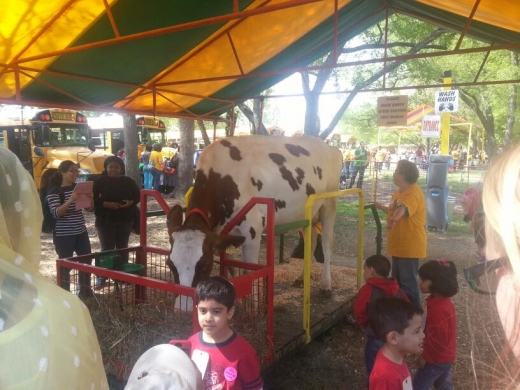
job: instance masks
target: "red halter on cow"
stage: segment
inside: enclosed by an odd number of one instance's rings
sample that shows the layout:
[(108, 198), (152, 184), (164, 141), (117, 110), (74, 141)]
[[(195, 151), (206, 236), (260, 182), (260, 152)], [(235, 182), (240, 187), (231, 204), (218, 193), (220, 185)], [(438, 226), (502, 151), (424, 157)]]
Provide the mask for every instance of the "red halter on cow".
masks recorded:
[[(322, 139), (314, 137), (278, 137), (249, 136), (220, 139), (203, 150), (198, 163), (195, 181), (184, 223), (181, 206), (173, 206), (167, 217), (168, 232), (172, 246), (168, 264), (174, 276), (175, 282), (183, 285), (195, 287), (198, 282), (208, 277), (212, 270), (214, 250), (242, 244), (243, 260), (247, 262), (258, 263), (261, 237), (265, 227), (265, 206), (255, 206), (241, 223), (228, 235), (218, 235), (226, 223), (253, 197), (267, 197), (275, 199), (275, 224), (284, 224), (304, 219), (304, 207), (309, 195), (337, 190), (342, 164), (342, 155), (338, 148), (327, 145)], [(331, 293), (330, 262), (332, 251), (334, 225), (336, 209), (336, 198), (316, 200), (313, 210), (313, 223), (320, 222), (322, 226), (322, 240), (325, 261), (323, 267), (321, 286), (325, 293)], [(312, 235), (312, 254), (316, 245), (316, 234)]]

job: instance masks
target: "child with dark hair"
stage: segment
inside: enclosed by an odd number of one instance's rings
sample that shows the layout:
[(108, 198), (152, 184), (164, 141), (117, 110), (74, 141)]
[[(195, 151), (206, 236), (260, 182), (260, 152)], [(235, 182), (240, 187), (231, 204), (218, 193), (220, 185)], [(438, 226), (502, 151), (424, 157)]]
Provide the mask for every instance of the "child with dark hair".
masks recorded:
[(372, 370), (377, 353), (385, 343), (377, 338), (368, 323), (368, 307), (370, 303), (374, 303), (377, 299), (385, 296), (401, 298), (408, 301), (405, 293), (400, 289), (396, 280), (392, 278), (388, 278), (391, 268), (390, 262), (384, 255), (372, 255), (365, 260), (363, 278), (364, 276), (365, 283), (360, 289), (357, 295), (354, 306), (354, 314), (359, 325), (365, 329), (366, 336), (365, 353), (365, 359), (367, 374), (369, 377)]
[(456, 319), (454, 305), (450, 298), (458, 292), (457, 271), (454, 263), (445, 259), (439, 261), (430, 260), (419, 268), (419, 286), (422, 293), (431, 294), (426, 298), (427, 316), (426, 314), (424, 349), (419, 361), (419, 368), (413, 381), (414, 390), (429, 390), (432, 386), (437, 390), (447, 390), (452, 389), (452, 366), (456, 356)]
[(211, 277), (197, 284), (195, 300), (197, 307), (199, 325), (203, 330), (193, 335), (188, 341), (191, 345), (191, 357), (201, 372), (203, 379), (204, 389), (244, 389), (257, 390), (263, 388), (263, 382), (260, 375), (260, 368), (258, 358), (255, 351), (247, 341), (230, 328), (229, 323), (234, 314), (235, 288), (228, 280), (221, 277)]
[(412, 390), (412, 382), (410, 373), (403, 355), (410, 353), (420, 353), (424, 334), (421, 329), (422, 309), (402, 299), (393, 297), (382, 297), (369, 306), (369, 323), (375, 334), (384, 344), (378, 353), (375, 362), (369, 381), (369, 390)]

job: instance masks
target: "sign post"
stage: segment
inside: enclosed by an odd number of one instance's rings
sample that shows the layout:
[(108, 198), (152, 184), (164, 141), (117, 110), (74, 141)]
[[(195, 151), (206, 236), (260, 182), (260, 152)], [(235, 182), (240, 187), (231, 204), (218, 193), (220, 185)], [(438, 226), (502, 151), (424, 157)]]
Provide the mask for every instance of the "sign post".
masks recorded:
[[(445, 86), (443, 91), (436, 92), (436, 98), (435, 107), (436, 113), (441, 113), (441, 154), (449, 154), (449, 142), (450, 120), (450, 113), (458, 111), (458, 91), (452, 91), (450, 86)], [(446, 85), (451, 85), (452, 81), (452, 76), (451, 71), (444, 71), (443, 82)]]

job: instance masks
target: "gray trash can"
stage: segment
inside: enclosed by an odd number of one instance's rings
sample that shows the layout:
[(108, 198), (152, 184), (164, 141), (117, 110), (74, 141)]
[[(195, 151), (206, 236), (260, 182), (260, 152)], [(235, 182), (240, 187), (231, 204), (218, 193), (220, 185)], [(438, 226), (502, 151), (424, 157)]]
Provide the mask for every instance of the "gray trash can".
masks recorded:
[(426, 191), (427, 221), (427, 228), (430, 230), (438, 230), (443, 231), (447, 230), (449, 221), (448, 216), (448, 194), (449, 190), (447, 186), (447, 175), (449, 163), (453, 160), (451, 155), (430, 155), (429, 158)]

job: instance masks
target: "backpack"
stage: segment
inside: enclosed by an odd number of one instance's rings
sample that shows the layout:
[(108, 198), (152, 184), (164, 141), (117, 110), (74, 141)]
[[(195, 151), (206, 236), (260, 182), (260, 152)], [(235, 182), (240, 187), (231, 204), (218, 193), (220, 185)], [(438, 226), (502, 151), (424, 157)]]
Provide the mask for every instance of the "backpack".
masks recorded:
[(464, 193), (462, 199), (462, 206), (464, 215), (468, 217), (473, 217), (478, 207), (481, 202), (481, 183), (468, 188)]
[[(385, 292), (385, 291), (378, 287), (374, 286), (373, 287), (371, 294), (369, 303), (367, 305), (367, 312), (372, 309), (373, 304), (379, 299), (383, 297), (387, 297), (388, 296)], [(366, 329), (366, 333), (367, 337), (376, 338), (377, 338), (374, 331), (373, 330), (369, 324)], [(402, 289), (399, 289), (397, 293), (394, 297), (402, 299), (404, 299), (404, 293)]]
[[(48, 202), (46, 196), (42, 201), (43, 220), (42, 225), (42, 233), (50, 234), (54, 232), (56, 223), (56, 220), (50, 210)], [(60, 205), (63, 205), (65, 202), (65, 196), (64, 192), (61, 187), (57, 187), (59, 188), (58, 192), (60, 200)]]

